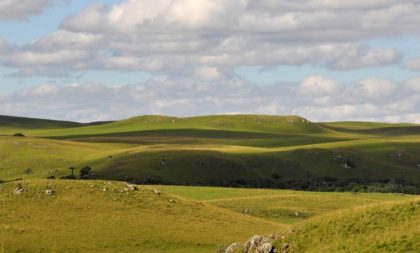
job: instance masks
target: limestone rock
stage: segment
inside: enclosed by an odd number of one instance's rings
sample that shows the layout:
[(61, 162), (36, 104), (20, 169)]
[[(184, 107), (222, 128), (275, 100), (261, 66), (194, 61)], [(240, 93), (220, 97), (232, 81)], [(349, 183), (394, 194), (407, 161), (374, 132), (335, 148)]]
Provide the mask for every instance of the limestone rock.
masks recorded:
[(161, 191), (157, 189), (154, 189), (154, 193), (157, 195), (161, 195)]
[(232, 244), (222, 252), (225, 253), (234, 253), (241, 252), (241, 251), (243, 247), (244, 246), (240, 243), (234, 243)]
[(23, 193), (24, 191), (24, 189), (22, 188), (17, 188), (13, 191), (15, 192), (13, 193), (18, 195)]
[(255, 252), (262, 253), (271, 253), (275, 251), (274, 248), (271, 243), (267, 242), (263, 243), (262, 245), (258, 246), (257, 251)]
[(231, 244), (228, 248), (225, 249), (224, 253), (239, 253), (237, 252), (246, 253), (275, 253), (276, 251), (275, 247), (272, 245), (271, 241), (275, 239), (277, 237), (273, 235), (267, 237), (259, 235), (254, 235), (247, 241), (244, 244), (236, 243)]
[(16, 188), (14, 190), (14, 194), (17, 194), (18, 195), (23, 193), (24, 192), (24, 188), (20, 185), (22, 184), (17, 184)]
[(137, 191), (137, 186), (133, 184), (127, 184), (127, 188), (125, 188), (129, 190), (127, 191)]

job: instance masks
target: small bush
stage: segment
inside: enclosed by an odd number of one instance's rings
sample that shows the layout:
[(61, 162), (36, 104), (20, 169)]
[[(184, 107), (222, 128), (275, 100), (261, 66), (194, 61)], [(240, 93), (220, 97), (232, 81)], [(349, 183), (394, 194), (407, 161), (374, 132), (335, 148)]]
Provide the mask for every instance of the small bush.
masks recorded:
[(19, 137), (24, 137), (26, 136), (22, 133), (16, 133), (12, 136)]
[(24, 174), (28, 175), (33, 173), (32, 169), (28, 168), (24, 170)]
[(79, 173), (80, 173), (80, 178), (82, 179), (86, 179), (90, 178), (93, 174), (92, 172), (92, 168), (88, 166), (86, 166), (82, 168)]

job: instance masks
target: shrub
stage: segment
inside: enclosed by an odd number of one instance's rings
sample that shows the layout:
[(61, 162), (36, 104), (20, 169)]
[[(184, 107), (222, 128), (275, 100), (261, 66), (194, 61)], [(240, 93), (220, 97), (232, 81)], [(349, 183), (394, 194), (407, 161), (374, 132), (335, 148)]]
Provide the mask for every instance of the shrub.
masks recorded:
[(24, 170), (24, 174), (28, 175), (33, 173), (32, 169), (28, 168)]
[(82, 179), (86, 179), (90, 177), (91, 175), (92, 177), (92, 168), (88, 166), (86, 166), (82, 168), (79, 173), (80, 173), (80, 178)]

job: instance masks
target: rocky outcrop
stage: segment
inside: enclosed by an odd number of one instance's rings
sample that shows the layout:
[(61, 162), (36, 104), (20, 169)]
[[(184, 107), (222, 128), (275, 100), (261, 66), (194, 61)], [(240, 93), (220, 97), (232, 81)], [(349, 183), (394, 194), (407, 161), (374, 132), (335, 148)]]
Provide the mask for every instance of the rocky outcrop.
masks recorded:
[(227, 253), (275, 253), (276, 251), (275, 247), (272, 245), (272, 241), (276, 238), (274, 235), (267, 237), (259, 235), (253, 235), (249, 240), (242, 244), (240, 243), (233, 243), (222, 252)]
[(243, 248), (243, 244), (241, 243), (234, 243), (232, 244), (227, 248), (222, 252), (224, 253), (234, 253), (241, 252)]

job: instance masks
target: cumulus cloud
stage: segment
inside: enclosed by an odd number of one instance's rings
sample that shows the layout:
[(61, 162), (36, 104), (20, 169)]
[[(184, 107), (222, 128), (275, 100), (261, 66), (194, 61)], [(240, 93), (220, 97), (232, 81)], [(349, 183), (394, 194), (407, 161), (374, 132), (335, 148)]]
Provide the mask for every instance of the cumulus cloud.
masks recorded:
[[(393, 48), (376, 47), (365, 43), (368, 39), (409, 34), (420, 31), (420, 19), (417, 14), (420, 10), (420, 1), (409, 0), (401, 2), (389, 1), (353, 1), (346, 3), (339, 1), (303, 0), (295, 2), (263, 0), (259, 1), (241, 0), (157, 0), (153, 1), (131, 0), (109, 6), (104, 4), (94, 4), (65, 19), (58, 30), (33, 42), (16, 48), (8, 54), (3, 64), (17, 68), (20, 74), (31, 75), (46, 75), (64, 71), (109, 69), (128, 71), (146, 71), (159, 75), (203, 75), (205, 69), (207, 76), (213, 70), (213, 79), (218, 75), (232, 74), (235, 67), (242, 65), (267, 66), (312, 64), (334, 70), (346, 70), (387, 65), (399, 62), (400, 54)], [(56, 62), (57, 57), (62, 57), (62, 61)]]
[(19, 1), (13, 0), (2, 0), (0, 3), (0, 20), (25, 20), (28, 16), (35, 15), (41, 13), (44, 8), (52, 3), (55, 0), (17, 0)]
[[(412, 80), (400, 83), (374, 78), (370, 78), (352, 83), (342, 83), (320, 76), (310, 76), (300, 83), (301, 90), (296, 91), (296, 83), (279, 83), (271, 85), (256, 85), (237, 78), (226, 79), (216, 82), (210, 82), (199, 79), (187, 79), (175, 81), (167, 78), (155, 78), (135, 85), (109, 86), (85, 83), (62, 85), (58, 86), (49, 84), (26, 88), (0, 97), (0, 114), (8, 114), (83, 121), (112, 120), (146, 114), (158, 114), (182, 116), (213, 114), (249, 113), (286, 115), (291, 114), (304, 116), (314, 121), (349, 120), (356, 120), (408, 122), (415, 122), (420, 123), (420, 93), (412, 91), (413, 87), (417, 89), (417, 83)], [(362, 87), (368, 95), (354, 98), (354, 92)], [(396, 93), (391, 100), (375, 94), (387, 94)]]
[[(305, 78), (300, 82), (259, 85), (241, 79), (234, 73), (238, 66), (255, 66), (267, 68), (283, 65), (312, 65), (332, 71), (343, 71), (399, 64), (404, 57), (396, 49), (372, 43), (372, 39), (417, 35), (420, 31), (420, 0), (395, 1), (391, 0), (351, 1), (325, 0), (200, 0), (126, 0), (112, 5), (96, 4), (87, 7), (64, 20), (57, 30), (26, 44), (10, 45), (0, 40), (0, 64), (16, 70), (15, 76), (39, 76), (60, 77), (92, 70), (143, 71), (151, 73), (152, 78), (144, 83), (112, 87), (82, 82), (70, 85), (55, 85), (47, 84), (16, 91), (0, 97), (0, 113), (57, 118), (88, 121), (95, 120), (107, 120), (145, 114), (195, 115), (199, 114), (232, 113), (298, 114), (314, 120), (366, 120), (419, 121), (419, 81), (415, 78), (400, 83), (374, 77), (367, 78), (351, 83), (341, 83), (328, 77), (316, 75)], [(23, 19), (30, 15), (35, 15), (54, 0), (14, 1), (15, 10), (10, 9), (12, 1), (0, 1), (0, 20)], [(404, 63), (405, 68), (420, 70), (420, 59), (413, 58)]]
[(360, 96), (368, 98), (379, 98), (383, 99), (391, 94), (395, 90), (396, 86), (393, 82), (389, 80), (372, 77), (369, 77), (358, 82), (357, 86), (356, 87), (356, 96)]
[(342, 89), (340, 84), (337, 81), (320, 76), (311, 76), (306, 78), (305, 78), (299, 86), (298, 89), (298, 94), (304, 96), (325, 96), (332, 95), (336, 94)]

